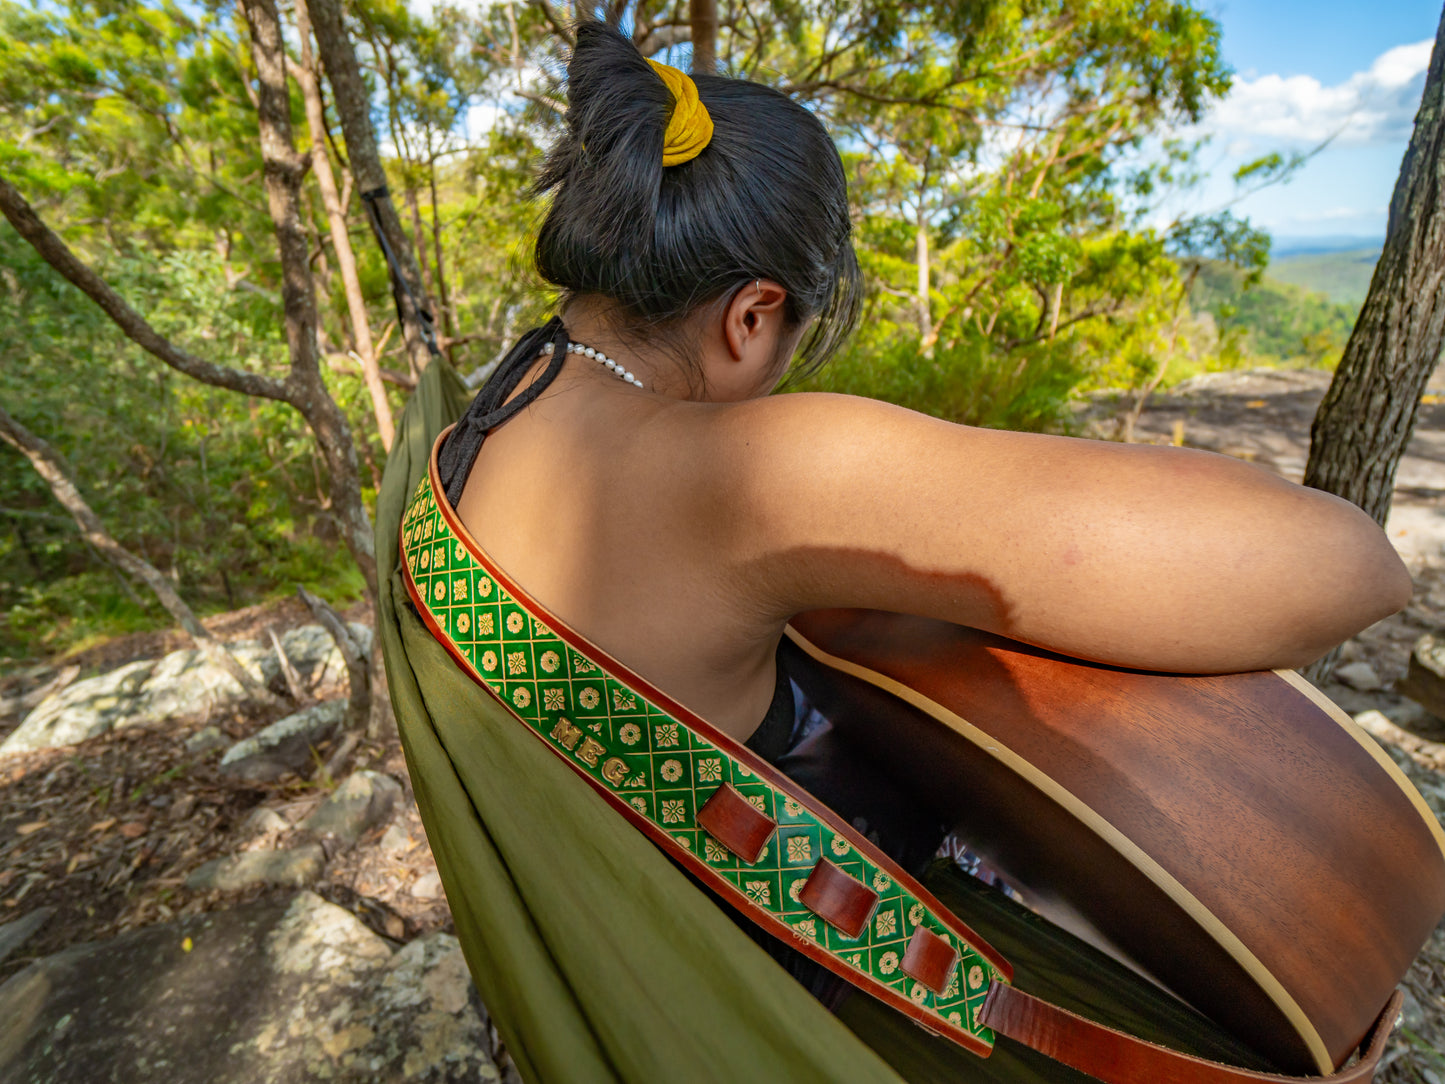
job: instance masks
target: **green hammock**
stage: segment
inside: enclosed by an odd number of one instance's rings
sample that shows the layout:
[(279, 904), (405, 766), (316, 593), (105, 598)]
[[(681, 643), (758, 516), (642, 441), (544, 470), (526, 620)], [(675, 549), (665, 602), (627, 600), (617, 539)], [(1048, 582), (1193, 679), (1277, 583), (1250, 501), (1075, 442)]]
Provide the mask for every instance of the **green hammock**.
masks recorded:
[[(382, 643), (391, 695), (417, 800), (464, 952), (480, 994), (525, 1080), (547, 1084), (662, 1081), (841, 1082), (1088, 1081), (1086, 1077), (1001, 1038), (991, 1058), (981, 1059), (921, 1029), (882, 1004), (855, 993), (836, 1016), (826, 1011), (693, 883), (458, 668), (409, 607), (398, 559), (398, 525), (438, 434), (464, 412), (471, 395), (447, 363), (437, 358), (424, 373), (403, 415), (376, 506)], [(1257, 1069), (1268, 1067), (1194, 1013), (1122, 967), (941, 861), (924, 881), (936, 896), (1014, 964), (1016, 985), (1105, 1023), (1185, 1051)]]

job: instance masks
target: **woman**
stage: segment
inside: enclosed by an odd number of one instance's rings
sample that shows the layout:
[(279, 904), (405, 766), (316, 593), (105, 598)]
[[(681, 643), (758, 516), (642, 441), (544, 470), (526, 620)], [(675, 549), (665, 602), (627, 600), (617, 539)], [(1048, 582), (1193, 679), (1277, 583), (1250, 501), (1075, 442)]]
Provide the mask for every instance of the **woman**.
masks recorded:
[[(854, 794), (840, 750), (812, 748), (777, 660), (783, 628), (796, 613), (833, 606), (877, 608), (946, 619), (1087, 659), (1139, 668), (1210, 673), (1303, 664), (1406, 602), (1411, 582), (1380, 530), (1356, 507), (1222, 456), (964, 428), (866, 399), (824, 395), (770, 396), (797, 356), (802, 367), (824, 363), (856, 320), (859, 287), (841, 160), (817, 119), (778, 92), (739, 80), (687, 76), (644, 60), (624, 37), (601, 24), (582, 23), (569, 69), (567, 129), (549, 154), (537, 188), (552, 198), (535, 247), (539, 273), (563, 292), (560, 316), (523, 337), (437, 452), (437, 479), (462, 526), (496, 566), (484, 589), (506, 578), (542, 610), (665, 696), (788, 772), (808, 768), (807, 787), (906, 866), (931, 853), (942, 831), (898, 802), (886, 785)], [(567, 971), (567, 910), (547, 918), (552, 892), (519, 890), (556, 965)], [(456, 863), (420, 782), (440, 766), (409, 737), (408, 754), (445, 878)], [(463, 781), (487, 831), (502, 837), (510, 813), (484, 811), (484, 783)], [(479, 731), (441, 738), (454, 764), (476, 754)], [(516, 984), (484, 992), (499, 1018), (528, 993)], [(468, 952), (480, 985), (505, 938)], [(592, 1030), (615, 1064), (620, 1021), (611, 1016)], [(496, 866), (520, 884), (529, 854), (520, 844)], [(551, 737), (574, 752), (583, 733), (564, 717)], [(791, 970), (828, 998), (838, 991), (791, 958)], [(469, 928), (468, 901), (447, 882), (459, 929)], [(555, 669), (566, 648), (515, 664)], [(421, 528), (416, 501), (401, 526), (404, 540)], [(453, 579), (436, 578), (437, 598), (453, 598)], [(594, 994), (584, 1017), (614, 1012)], [(646, 1060), (651, 1049), (640, 1032), (630, 1054)], [(648, 1001), (645, 982), (623, 1001)], [(536, 710), (531, 691), (512, 702)], [(594, 976), (569, 972), (572, 989)]]
[[(664, 140), (674, 95), (625, 39), (601, 25), (583, 24), (570, 68), (568, 128), (548, 157), (538, 188), (553, 195), (535, 252), (540, 274), (564, 293), (560, 319), (568, 339), (618, 360), (636, 383), (586, 356), (569, 355), (547, 387), (479, 447), (457, 506), (463, 521), (503, 568), (550, 610), (634, 670), (738, 739), (748, 739), (774, 697), (774, 654), (785, 623), (798, 611), (841, 606), (893, 609), (974, 626), (1085, 659), (1157, 670), (1215, 672), (1301, 666), (1407, 602), (1412, 582), (1384, 535), (1356, 506), (1222, 455), (959, 427), (865, 398), (810, 394), (771, 396), (802, 342), (801, 365), (821, 365), (852, 328), (858, 290), (841, 161), (821, 125), (805, 110), (764, 86), (716, 77), (696, 81), (714, 130), (707, 145), (684, 164), (663, 166)], [(491, 391), (529, 388), (548, 365), (532, 342), (494, 377)]]

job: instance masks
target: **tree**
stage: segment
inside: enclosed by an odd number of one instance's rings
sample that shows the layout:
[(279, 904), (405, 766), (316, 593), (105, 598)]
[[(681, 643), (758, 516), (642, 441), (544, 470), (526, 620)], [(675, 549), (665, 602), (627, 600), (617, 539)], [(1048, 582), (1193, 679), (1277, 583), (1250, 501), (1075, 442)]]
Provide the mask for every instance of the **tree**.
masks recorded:
[(344, 25), (340, 0), (310, 0), (309, 12), (327, 78), (332, 87), (347, 144), (351, 169), (363, 201), (369, 205), (370, 220), (380, 246), (391, 251), (400, 274), (393, 287), (414, 377), (427, 364), (432, 336), (432, 319), (416, 258), (390, 198), (386, 178), (370, 117), (370, 100), (356, 58), (355, 49)]
[(167, 611), (188, 634), (207, 660), (231, 676), (249, 697), (268, 706), (279, 704), (278, 698), (247, 672), (220, 642), (208, 632), (161, 572), (149, 563), (122, 547), (105, 528), (78, 490), (64, 461), (48, 443), (31, 432), (0, 406), (0, 439), (16, 448), (26, 457), (51, 490), (56, 500), (71, 514), (85, 539), (119, 569), (137, 580), (152, 591)]
[(1312, 426), (1305, 484), (1352, 500), (1383, 526), (1389, 513), (1397, 465), (1411, 437), (1422, 393), (1438, 362), (1445, 339), (1445, 129), (1445, 16), (1442, 12), (1419, 111), (1391, 201), (1385, 244), (1361, 312)]
[(341, 523), (343, 538), (365, 580), (369, 598), (376, 598), (376, 572), (371, 522), (361, 497), (356, 451), (347, 419), (322, 383), (316, 334), (317, 322), (307, 243), (300, 219), (299, 193), (306, 162), (295, 151), (290, 132), (290, 104), (279, 20), (269, 0), (253, 0), (245, 8), (257, 77), (255, 105), (264, 165), (264, 182), (282, 264), (282, 297), (290, 366), (285, 380), (213, 364), (171, 344), (44, 224), (15, 186), (0, 176), (0, 212), (52, 267), (91, 297), (131, 339), (171, 367), (213, 385), (289, 403), (307, 420), (329, 469), (332, 504)]

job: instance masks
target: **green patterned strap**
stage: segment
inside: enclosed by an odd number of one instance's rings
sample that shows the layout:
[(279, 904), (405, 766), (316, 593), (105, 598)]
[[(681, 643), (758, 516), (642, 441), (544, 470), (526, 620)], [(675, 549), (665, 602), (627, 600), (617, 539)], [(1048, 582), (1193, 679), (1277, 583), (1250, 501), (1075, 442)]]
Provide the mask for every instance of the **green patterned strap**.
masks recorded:
[(860, 988), (972, 1051), (985, 1055), (992, 1049), (993, 1032), (978, 1019), (991, 984), (1010, 981), (1010, 966), (861, 834), (738, 742), (724, 735), (551, 617), (492, 564), (441, 497), (433, 459), (401, 522), (401, 548), (408, 589), (426, 624), (462, 668), (613, 806), (687, 869), (757, 923)]

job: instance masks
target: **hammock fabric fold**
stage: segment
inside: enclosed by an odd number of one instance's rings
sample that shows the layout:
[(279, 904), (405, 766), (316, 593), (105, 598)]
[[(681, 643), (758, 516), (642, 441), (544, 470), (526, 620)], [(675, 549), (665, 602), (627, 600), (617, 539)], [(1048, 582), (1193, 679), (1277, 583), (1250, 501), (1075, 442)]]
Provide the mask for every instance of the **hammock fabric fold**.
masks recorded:
[[(390, 691), (417, 800), (466, 957), (481, 996), (525, 1080), (539, 1082), (666, 1081), (1047, 1081), (1065, 1083), (1090, 1079), (1003, 1038), (985, 1060), (926, 1032), (886, 1006), (855, 994), (835, 1017), (824, 1009), (697, 886), (460, 669), (411, 608), (399, 565), (398, 536), (406, 504), (425, 473), (434, 440), (463, 413), (471, 395), (445, 361), (436, 359), (423, 375), (402, 419), (377, 502), (377, 555), (381, 578), (381, 633)], [(1197, 1055), (1259, 1069), (1269, 1067), (1180, 1002), (946, 863), (937, 864), (925, 884), (945, 905), (1009, 959), (1018, 985), (1104, 1023)]]

